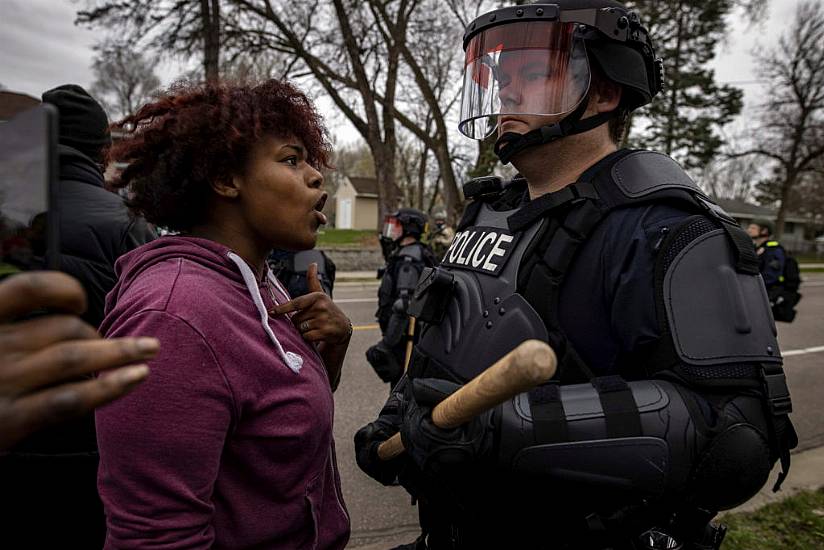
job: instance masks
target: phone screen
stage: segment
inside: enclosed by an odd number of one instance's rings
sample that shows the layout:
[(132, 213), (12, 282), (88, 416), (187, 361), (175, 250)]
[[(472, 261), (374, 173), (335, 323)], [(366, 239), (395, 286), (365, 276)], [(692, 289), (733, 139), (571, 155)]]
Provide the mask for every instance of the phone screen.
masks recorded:
[(41, 105), (18, 114), (7, 122), (0, 122), (0, 278), (20, 271), (36, 269), (55, 269), (57, 265), (57, 222), (55, 208), (49, 209), (50, 204), (55, 204), (57, 159), (56, 144), (57, 111), (50, 105)]

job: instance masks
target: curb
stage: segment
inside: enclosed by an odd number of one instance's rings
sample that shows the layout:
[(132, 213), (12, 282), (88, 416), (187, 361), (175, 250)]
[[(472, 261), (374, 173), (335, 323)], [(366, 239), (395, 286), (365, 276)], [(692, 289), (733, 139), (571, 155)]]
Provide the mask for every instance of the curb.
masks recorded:
[(824, 447), (819, 447), (792, 454), (789, 474), (780, 491), (776, 493), (772, 492), (772, 487), (780, 471), (780, 464), (776, 464), (771, 473), (768, 481), (758, 494), (745, 503), (731, 510), (723, 512), (723, 514), (743, 512), (750, 512), (770, 503), (779, 502), (803, 490), (816, 490), (824, 485)]

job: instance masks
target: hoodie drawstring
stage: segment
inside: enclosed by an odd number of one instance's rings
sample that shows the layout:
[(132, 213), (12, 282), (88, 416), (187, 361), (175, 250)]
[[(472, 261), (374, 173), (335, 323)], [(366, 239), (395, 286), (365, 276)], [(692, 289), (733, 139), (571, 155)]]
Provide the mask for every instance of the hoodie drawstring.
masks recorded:
[(272, 330), (268, 323), (269, 318), (268, 313), (259, 290), (256, 278), (252, 270), (243, 259), (233, 252), (229, 252), (228, 256), (238, 267), (249, 292), (258, 310), (262, 326), (270, 339), (275, 345), (281, 358), (293, 372), (298, 374), (303, 364), (303, 357), (290, 351), (285, 351)]

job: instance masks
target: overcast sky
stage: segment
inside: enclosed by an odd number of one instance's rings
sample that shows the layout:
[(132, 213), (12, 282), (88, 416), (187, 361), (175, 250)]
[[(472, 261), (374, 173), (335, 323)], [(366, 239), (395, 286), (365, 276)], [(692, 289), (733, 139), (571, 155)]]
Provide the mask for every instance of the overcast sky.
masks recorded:
[[(0, 0), (0, 84), (11, 90), (26, 93), (39, 98), (43, 91), (64, 83), (75, 83), (88, 87), (93, 79), (91, 68), (93, 54), (92, 47), (99, 37), (99, 32), (74, 25), (75, 12), (86, 3), (81, 0)], [(756, 104), (764, 92), (763, 87), (751, 82), (756, 79), (751, 54), (754, 48), (771, 46), (792, 20), (797, 0), (770, 0), (769, 16), (763, 25), (750, 29), (729, 27), (733, 33), (727, 43), (719, 44), (719, 52), (714, 64), (719, 81), (736, 83), (744, 90), (748, 109)], [(180, 68), (170, 62), (157, 68), (160, 78), (166, 84), (180, 72)], [(355, 130), (333, 128), (333, 133), (343, 133), (341, 141), (349, 141)]]

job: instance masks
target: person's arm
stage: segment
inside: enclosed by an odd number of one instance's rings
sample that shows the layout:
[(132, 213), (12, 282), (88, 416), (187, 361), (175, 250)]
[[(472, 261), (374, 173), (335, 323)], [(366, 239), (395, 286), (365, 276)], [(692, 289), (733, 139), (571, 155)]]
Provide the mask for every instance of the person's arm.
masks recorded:
[(183, 320), (161, 311), (150, 311), (137, 314), (113, 328), (107, 336), (134, 334), (152, 334), (161, 341), (162, 351), (151, 364), (153, 375), (149, 382), (129, 398), (96, 412), (96, 422), (100, 461), (98, 487), (106, 512), (108, 530), (106, 548), (145, 548), (184, 549), (211, 548), (214, 542), (213, 503), (212, 498), (226, 439), (233, 421), (235, 403), (216, 356), (202, 336)]

